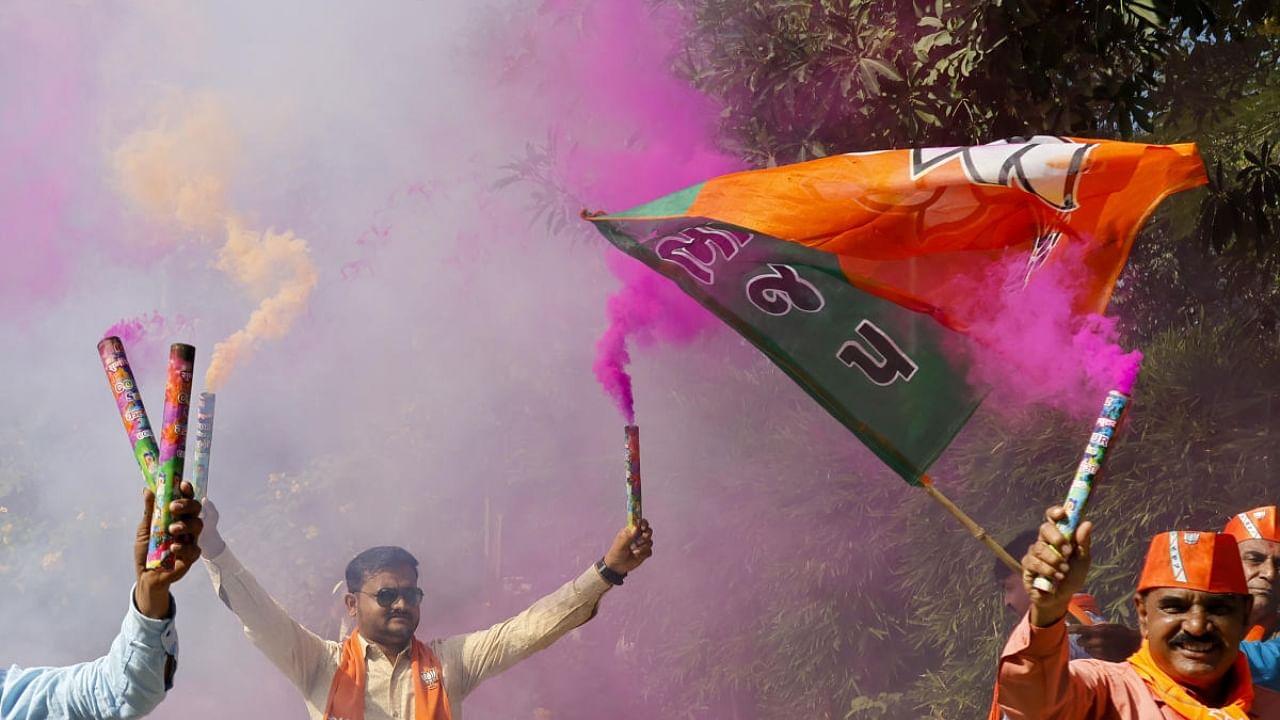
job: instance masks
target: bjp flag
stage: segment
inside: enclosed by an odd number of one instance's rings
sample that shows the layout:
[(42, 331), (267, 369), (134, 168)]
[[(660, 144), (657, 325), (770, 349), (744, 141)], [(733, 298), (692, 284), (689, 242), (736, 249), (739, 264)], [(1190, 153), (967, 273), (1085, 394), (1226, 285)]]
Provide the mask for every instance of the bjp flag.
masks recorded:
[(984, 391), (968, 384), (963, 351), (975, 284), (985, 281), (995, 263), (1022, 262), (1028, 276), (1050, 263), (1073, 262), (1073, 307), (1079, 314), (1104, 311), (1140, 226), (1166, 196), (1208, 181), (1194, 144), (1164, 146), (1044, 136), (971, 147), (906, 149), (845, 154), (797, 164), (721, 176), (625, 212), (587, 216), (614, 245), (669, 278), (760, 349), (907, 481), (916, 484), (975, 410)]

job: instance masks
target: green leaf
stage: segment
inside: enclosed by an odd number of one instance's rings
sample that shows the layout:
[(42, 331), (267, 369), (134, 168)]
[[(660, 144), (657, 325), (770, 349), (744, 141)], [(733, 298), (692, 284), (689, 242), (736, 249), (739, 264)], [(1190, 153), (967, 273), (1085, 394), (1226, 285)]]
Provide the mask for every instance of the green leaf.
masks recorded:
[(894, 81), (902, 81), (902, 76), (893, 67), (881, 60), (870, 58), (862, 58), (859, 62), (861, 67), (869, 69), (879, 75)]
[(941, 126), (941, 121), (937, 116), (922, 109), (915, 109), (914, 111), (915, 115), (928, 124), (935, 126)]
[(1159, 11), (1156, 4), (1153, 0), (1129, 0), (1121, 4), (1123, 11), (1149, 27), (1159, 29), (1165, 27), (1166, 21)]

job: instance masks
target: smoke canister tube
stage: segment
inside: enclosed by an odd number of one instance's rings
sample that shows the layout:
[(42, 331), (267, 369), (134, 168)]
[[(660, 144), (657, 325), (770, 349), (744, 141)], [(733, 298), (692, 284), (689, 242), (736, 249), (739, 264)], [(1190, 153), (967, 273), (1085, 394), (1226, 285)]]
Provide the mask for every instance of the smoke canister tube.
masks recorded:
[(137, 462), (148, 488), (155, 490), (155, 476), (158, 466), (159, 450), (121, 339), (114, 335), (100, 341), (97, 346), (104, 369)]
[(192, 481), (195, 497), (199, 499), (206, 496), (208, 484), (209, 465), (216, 397), (213, 393), (205, 392), (200, 394), (196, 414), (196, 427), (194, 461), (194, 472)]
[(640, 470), (638, 425), (625, 425), (625, 450), (626, 472), (627, 502), (627, 521), (628, 527), (636, 527), (643, 516), (642, 509), (641, 476)]
[[(1057, 528), (1070, 540), (1081, 520), (1095, 482), (1100, 474), (1119, 422), (1129, 402), (1129, 396), (1113, 389), (1108, 395), (1078, 467), (1064, 503), (1067, 517), (1057, 523)], [(1038, 576), (1033, 582), (1033, 586), (1045, 592), (1052, 592), (1054, 585), (1051, 579)]]
[(170, 505), (183, 478), (187, 429), (190, 407), (190, 395), (193, 379), (195, 347), (180, 343), (171, 345), (165, 391), (163, 424), (159, 443), (160, 455), (160, 467), (156, 479), (156, 494), (146, 564), (147, 569), (161, 568), (170, 569), (174, 566), (171, 553), (172, 539), (167, 531), (171, 520)]

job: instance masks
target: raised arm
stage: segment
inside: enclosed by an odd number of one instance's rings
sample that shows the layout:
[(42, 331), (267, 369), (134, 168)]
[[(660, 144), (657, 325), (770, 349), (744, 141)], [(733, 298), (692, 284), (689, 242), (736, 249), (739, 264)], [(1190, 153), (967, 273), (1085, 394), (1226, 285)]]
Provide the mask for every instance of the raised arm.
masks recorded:
[[(1054, 523), (1066, 515), (1061, 506), (1048, 509), (1037, 540), (1022, 559), (1022, 578), (1031, 600), (1029, 613), (1014, 630), (1000, 658), (997, 680), (996, 702), (999, 712), (1011, 720), (1083, 720), (1102, 717), (1109, 689), (1107, 678), (1096, 661), (1069, 662), (1067, 633), (1064, 619), (1073, 594), (1082, 587), (1089, 568), (1092, 523), (1082, 523), (1075, 534), (1076, 543), (1063, 536)], [(1053, 580), (1053, 591), (1043, 591), (1032, 584), (1037, 575)]]
[(0, 720), (31, 720), (49, 718), (120, 720), (143, 717), (153, 710), (165, 697), (167, 686), (166, 669), (171, 657), (176, 655), (176, 640), (172, 619), (159, 620), (145, 617), (135, 608), (130, 609), (107, 655), (96, 660), (66, 667), (21, 669), (12, 667), (5, 675), (0, 692)]
[(217, 597), (240, 619), (247, 637), (305, 696), (310, 696), (317, 681), (328, 682), (334, 665), (333, 643), (326, 641), (297, 622), (269, 595), (229, 549), (217, 529), (218, 513), (214, 504), (205, 500), (205, 560)]
[(169, 587), (184, 576), (201, 553), (198, 541), (202, 527), (199, 503), (192, 499), (190, 483), (182, 483), (178, 499), (171, 504), (174, 522), (168, 527), (173, 539), (174, 568), (146, 570), (145, 562), (154, 497), (150, 491), (144, 492), (144, 513), (134, 539), (134, 560), (137, 581), (131, 594), (132, 605), (107, 655), (92, 661), (62, 668), (10, 669), (0, 677), (0, 720), (31, 720), (62, 717), (71, 720), (121, 720), (147, 716), (164, 698), (177, 664), (177, 641), (173, 618), (175, 611)]
[(647, 521), (642, 520), (638, 528), (623, 528), (615, 537), (613, 544), (597, 566), (590, 567), (552, 593), (540, 599), (520, 614), (484, 630), (450, 638), (440, 645), (441, 661), (451, 666), (447, 672), (460, 673), (451, 682), (463, 698), (482, 682), (546, 647), (594, 616), (600, 599), (612, 585), (606, 575), (618, 581), (643, 563), (653, 552), (652, 530)]

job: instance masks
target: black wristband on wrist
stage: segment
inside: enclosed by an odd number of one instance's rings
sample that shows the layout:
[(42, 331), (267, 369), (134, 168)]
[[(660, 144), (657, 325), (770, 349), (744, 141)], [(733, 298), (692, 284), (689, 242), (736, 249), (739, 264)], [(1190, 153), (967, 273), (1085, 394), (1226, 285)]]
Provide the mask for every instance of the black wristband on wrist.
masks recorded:
[(623, 585), (627, 573), (618, 573), (607, 566), (602, 557), (595, 566), (599, 574), (604, 580), (612, 585), (619, 586)]

